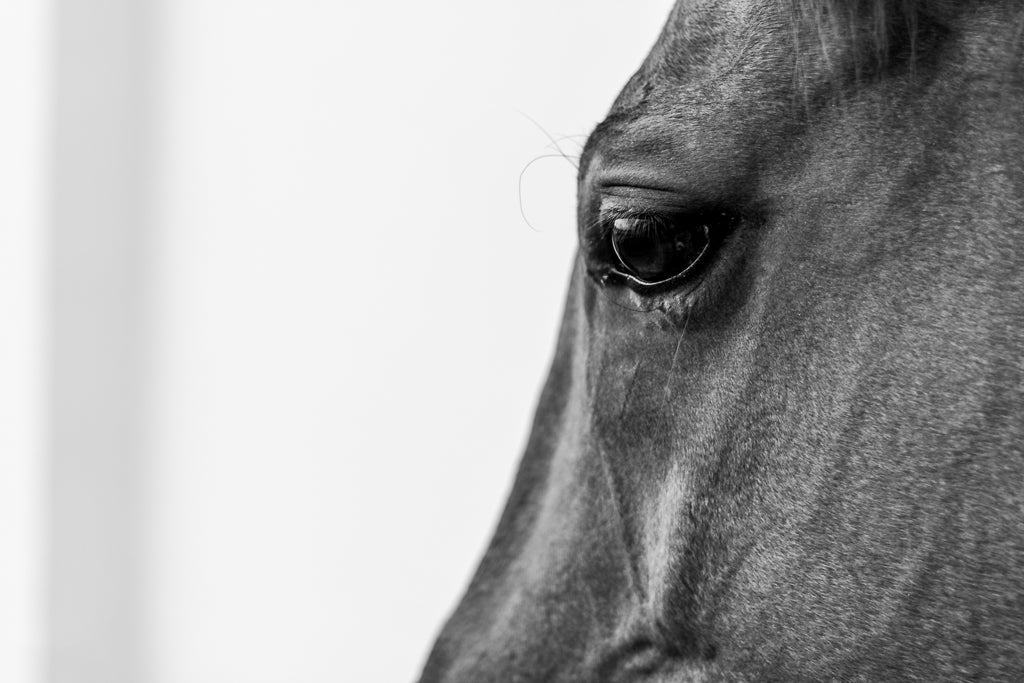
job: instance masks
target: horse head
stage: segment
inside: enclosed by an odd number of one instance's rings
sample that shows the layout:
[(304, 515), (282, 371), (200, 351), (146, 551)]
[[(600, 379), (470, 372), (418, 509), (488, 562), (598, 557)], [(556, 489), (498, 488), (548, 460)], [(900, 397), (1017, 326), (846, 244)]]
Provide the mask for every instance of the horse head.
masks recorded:
[(1024, 677), (1024, 53), (1024, 9), (1017, 2), (906, 0), (679, 0), (652, 51), (591, 136), (581, 159), (578, 189), (579, 247), (554, 359), (507, 507), (468, 590), (437, 640), (421, 681), (920, 680)]

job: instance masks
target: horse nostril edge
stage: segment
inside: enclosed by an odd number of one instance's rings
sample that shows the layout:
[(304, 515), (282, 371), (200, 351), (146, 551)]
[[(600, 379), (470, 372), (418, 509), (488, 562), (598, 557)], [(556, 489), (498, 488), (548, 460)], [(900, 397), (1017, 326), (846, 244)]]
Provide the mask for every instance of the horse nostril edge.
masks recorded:
[(629, 674), (648, 675), (653, 673), (663, 666), (667, 658), (664, 650), (651, 641), (642, 641), (635, 644), (625, 656), (623, 667), (624, 672)]

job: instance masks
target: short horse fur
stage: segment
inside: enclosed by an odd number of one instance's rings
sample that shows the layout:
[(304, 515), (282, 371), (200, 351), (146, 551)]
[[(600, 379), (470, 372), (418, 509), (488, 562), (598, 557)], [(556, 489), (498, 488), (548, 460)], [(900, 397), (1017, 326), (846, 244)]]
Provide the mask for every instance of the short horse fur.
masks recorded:
[[(578, 189), (580, 243), (554, 359), (508, 504), (472, 582), (438, 638), (421, 682), (622, 681), (1024, 680), (1024, 5), (1018, 1), (808, 0), (679, 0), (650, 54), (591, 136), (581, 159)], [(672, 214), (671, 225), (712, 212), (730, 219), (705, 231), (710, 246), (699, 269), (657, 289), (615, 275), (615, 216)]]

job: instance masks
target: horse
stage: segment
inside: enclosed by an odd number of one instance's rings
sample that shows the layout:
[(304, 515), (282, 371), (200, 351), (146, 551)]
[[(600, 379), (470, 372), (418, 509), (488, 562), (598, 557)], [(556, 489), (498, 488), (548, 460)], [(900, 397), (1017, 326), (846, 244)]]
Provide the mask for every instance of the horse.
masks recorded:
[(1009, 0), (678, 0), (650, 53), (591, 135), (579, 159), (577, 251), (552, 365), (505, 510), (465, 594), (441, 631), (423, 669), (421, 682), (624, 681), (1024, 680), (1024, 17), (1024, 4)]

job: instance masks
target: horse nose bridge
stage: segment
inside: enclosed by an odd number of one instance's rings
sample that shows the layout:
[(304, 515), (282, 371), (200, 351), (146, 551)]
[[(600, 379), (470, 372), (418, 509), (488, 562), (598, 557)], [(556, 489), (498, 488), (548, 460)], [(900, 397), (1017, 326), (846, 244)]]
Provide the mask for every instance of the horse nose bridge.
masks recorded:
[(678, 332), (648, 319), (640, 332), (595, 337), (579, 352), (571, 373), (561, 373), (561, 406), (531, 439), (506, 513), (470, 588), (446, 626), (425, 668), (421, 683), (494, 680), (498, 671), (504, 680), (544, 681), (607, 680), (598, 670), (616, 672), (625, 662), (662, 661), (690, 649), (673, 643), (678, 630), (665, 607), (677, 595), (664, 585), (673, 571), (670, 551), (678, 549), (682, 531), (674, 519), (685, 506), (686, 488), (673, 464), (677, 438), (669, 387), (685, 349)]
[[(532, 492), (529, 515), (522, 516), (503, 533), (497, 534), (476, 578), (438, 640), (424, 670), (421, 683), (503, 680), (546, 681), (595, 680), (595, 667), (605, 664), (608, 652), (621, 650), (647, 620), (628, 544), (624, 544), (621, 511), (600, 460), (600, 449), (589, 436), (583, 411), (567, 418), (544, 478)], [(502, 678), (494, 679), (493, 672), (501, 672)]]
[(647, 336), (642, 354), (625, 347), (609, 349), (590, 377), (589, 457), (595, 471), (595, 487), (602, 490), (612, 543), (620, 550), (633, 604), (653, 643), (664, 653), (684, 659), (705, 658), (715, 650), (702, 624), (701, 597), (706, 589), (701, 583), (708, 533), (697, 490), (698, 467), (712, 456), (695, 452), (708, 442), (696, 435), (703, 427), (697, 423), (680, 425), (670, 391), (686, 378), (676, 377), (683, 339), (666, 337), (660, 340)]
[(487, 576), (477, 578), (436, 644), (420, 683), (494, 680), (491, 673), (501, 671), (504, 680), (545, 681), (606, 680), (598, 671), (617, 671), (624, 662), (667, 659), (676, 649), (664, 638), (666, 629), (652, 609), (664, 591), (647, 592), (652, 577), (665, 576), (662, 534), (675, 531), (669, 519), (653, 523), (649, 501), (662, 501), (653, 508), (667, 513), (675, 498), (665, 493), (663, 484), (649, 485), (646, 496), (636, 486), (647, 482), (647, 477), (632, 478), (624, 470), (629, 453), (613, 454), (587, 434), (586, 422), (576, 422), (578, 437), (565, 442), (553, 460), (544, 492), (536, 498), (537, 508), (529, 522), (522, 525), (517, 543), (498, 551), (500, 562), (485, 563)]

